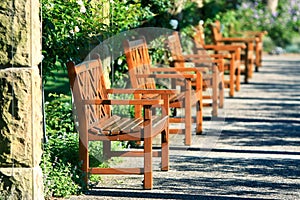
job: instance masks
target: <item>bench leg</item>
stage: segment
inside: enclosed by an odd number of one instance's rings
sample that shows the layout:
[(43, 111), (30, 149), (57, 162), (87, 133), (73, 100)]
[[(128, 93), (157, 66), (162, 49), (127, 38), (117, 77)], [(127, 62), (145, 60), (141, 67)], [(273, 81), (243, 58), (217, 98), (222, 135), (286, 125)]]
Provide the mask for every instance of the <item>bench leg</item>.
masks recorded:
[(202, 91), (203, 85), (202, 74), (199, 72), (197, 72), (196, 93), (196, 127), (196, 135), (198, 135), (202, 134), (203, 130), (203, 126), (202, 128), (203, 122), (203, 97)]
[(219, 108), (223, 108), (224, 106), (224, 83), (222, 79), (220, 79), (219, 86)]
[[(169, 141), (168, 130), (164, 130), (161, 135), (161, 166), (162, 164), (161, 169), (163, 171), (168, 171), (169, 169)], [(168, 127), (165, 128), (168, 129)]]
[(254, 48), (253, 43), (250, 43), (248, 47), (249, 49), (248, 55), (249, 57), (249, 61), (250, 61), (248, 65), (249, 69), (248, 67), (248, 77), (251, 78), (252, 78), (253, 74), (253, 67), (255, 59), (254, 56)]
[(152, 160), (152, 137), (145, 137), (144, 142), (144, 189), (152, 189), (153, 187), (153, 177)]
[(186, 81), (185, 96), (185, 102), (184, 100), (185, 108), (185, 145), (191, 145), (191, 140), (192, 130), (191, 125), (192, 127), (192, 120), (191, 107), (192, 109), (191, 102), (191, 90), (192, 88), (191, 81), (189, 80)]
[(152, 189), (153, 187), (153, 178), (152, 159), (153, 155), (152, 154), (152, 138), (153, 140), (151, 133), (152, 135), (152, 118), (151, 120), (152, 112), (151, 107), (145, 106), (144, 109), (144, 189)]
[(236, 91), (240, 91), (240, 80), (241, 72), (240, 65), (240, 61), (236, 61), (236, 67), (235, 71), (236, 75), (235, 76), (235, 85), (236, 85), (235, 89)]
[(217, 117), (218, 115), (218, 81), (217, 66), (215, 66), (213, 67), (212, 82), (212, 115), (213, 117)]
[(232, 97), (234, 96), (234, 80), (235, 76), (234, 78), (235, 72), (235, 60), (233, 59), (232, 58), (230, 62), (229, 74), (230, 78), (229, 76), (229, 96)]
[(111, 157), (111, 141), (103, 141), (103, 157), (105, 161), (109, 160)]
[(82, 170), (84, 174), (83, 176), (83, 180), (86, 185), (87, 188), (88, 186), (88, 176), (89, 164), (88, 147), (88, 140), (87, 135), (81, 134), (80, 133), (79, 144), (79, 159), (82, 163)]

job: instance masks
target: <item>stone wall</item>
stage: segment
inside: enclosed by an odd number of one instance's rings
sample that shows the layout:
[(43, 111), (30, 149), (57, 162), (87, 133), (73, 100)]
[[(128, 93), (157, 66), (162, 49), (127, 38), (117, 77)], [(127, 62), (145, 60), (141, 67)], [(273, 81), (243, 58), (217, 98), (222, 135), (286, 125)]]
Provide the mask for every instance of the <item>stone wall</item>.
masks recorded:
[(39, 0), (1, 0), (0, 3), (0, 199), (36, 199), (38, 200), (43, 199), (43, 179), (42, 172), (39, 166), (41, 161), (42, 147), (42, 104), (41, 81), (38, 66), (41, 60), (41, 52), (39, 10)]

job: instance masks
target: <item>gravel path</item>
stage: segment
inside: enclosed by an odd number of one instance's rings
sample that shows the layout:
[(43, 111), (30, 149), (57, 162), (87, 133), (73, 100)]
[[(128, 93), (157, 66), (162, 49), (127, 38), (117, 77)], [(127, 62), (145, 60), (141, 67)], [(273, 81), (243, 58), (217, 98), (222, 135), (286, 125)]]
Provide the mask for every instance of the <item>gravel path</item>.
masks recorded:
[[(101, 199), (224, 199), (291, 199), (295, 200), (300, 199), (300, 65), (300, 55), (289, 55), (273, 56), (265, 55), (263, 62), (263, 66), (258, 73), (255, 73), (249, 84), (242, 84), (240, 92), (236, 93), (234, 98), (226, 98), (224, 109), (220, 110), (220, 118), (215, 120), (205, 119), (205, 134), (200, 136), (193, 136), (193, 145), (189, 147), (181, 145), (183, 138), (174, 134), (171, 139), (170, 162), (170, 169), (167, 173), (159, 171), (159, 160), (155, 160), (154, 169), (154, 190), (142, 190), (142, 176), (104, 176), (101, 182), (87, 194), (70, 198), (74, 200)], [(142, 160), (134, 160), (130, 163), (142, 165)]]

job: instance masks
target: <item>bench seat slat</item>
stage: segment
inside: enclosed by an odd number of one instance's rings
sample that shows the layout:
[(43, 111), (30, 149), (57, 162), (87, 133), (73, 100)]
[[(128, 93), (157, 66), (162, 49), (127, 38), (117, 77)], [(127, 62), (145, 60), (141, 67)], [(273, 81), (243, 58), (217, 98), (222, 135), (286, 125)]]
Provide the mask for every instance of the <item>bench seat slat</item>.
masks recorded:
[(105, 118), (105, 120), (101, 120), (96, 124), (97, 125), (93, 124), (93, 127), (90, 128), (89, 131), (90, 132), (94, 134), (102, 134), (107, 135), (102, 131), (106, 130), (104, 129), (117, 121), (121, 119), (122, 118), (116, 115), (114, 115), (109, 118)]
[(117, 123), (116, 123), (110, 127), (108, 127), (112, 135), (121, 134), (129, 133), (132, 132), (133, 129), (139, 126), (136, 131), (140, 131), (142, 127), (141, 126), (142, 122), (143, 124), (143, 120), (141, 119), (126, 119), (126, 124), (122, 123), (123, 124)]

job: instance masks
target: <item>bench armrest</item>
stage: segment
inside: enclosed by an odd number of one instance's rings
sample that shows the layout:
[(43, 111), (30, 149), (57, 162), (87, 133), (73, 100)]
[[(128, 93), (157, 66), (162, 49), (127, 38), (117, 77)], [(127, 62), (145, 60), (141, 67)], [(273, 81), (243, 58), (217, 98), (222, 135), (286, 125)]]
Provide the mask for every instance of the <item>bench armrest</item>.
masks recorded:
[(113, 89), (107, 89), (107, 92), (111, 94), (158, 94), (162, 95), (164, 94), (171, 95), (179, 93), (177, 90), (173, 89), (120, 89), (117, 88)]
[(204, 49), (221, 50), (232, 51), (237, 51), (238, 48), (245, 49), (246, 47), (246, 45), (242, 44), (238, 45), (205, 45), (204, 46), (203, 45)]
[[(152, 73), (153, 72), (172, 72), (176, 73), (181, 72), (190, 72), (205, 71), (205, 70), (194, 67), (171, 67), (167, 66), (169, 67), (153, 67), (150, 69)], [(173, 62), (186, 62), (185, 60), (179, 59), (174, 59)], [(161, 66), (160, 64), (159, 66)]]
[[(211, 64), (215, 63), (215, 62), (214, 58), (224, 58), (224, 55), (220, 54), (216, 54), (219, 56), (213, 57), (211, 54), (204, 55), (196, 54), (185, 54), (187, 55), (183, 55), (183, 59), (174, 60), (177, 62), (189, 62), (197, 64), (203, 64), (202, 72), (203, 71), (207, 71), (207, 68), (214, 66)], [(199, 67), (196, 67), (196, 69), (200, 70)]]
[(157, 99), (147, 99), (139, 100), (135, 99), (131, 100), (114, 100), (108, 99), (104, 100), (98, 99), (92, 99), (90, 100), (83, 100), (82, 103), (86, 105), (141, 105), (145, 106), (150, 105), (148, 106), (155, 105), (163, 105), (164, 101), (165, 100)]
[(269, 33), (266, 31), (257, 31), (245, 30), (247, 31), (243, 31), (233, 32), (233, 34), (239, 34), (250, 35), (261, 36), (266, 35)]
[(247, 42), (245, 43), (251, 42), (255, 42), (259, 40), (258, 38), (246, 38), (238, 37), (240, 38), (236, 37), (237, 38), (233, 37), (231, 38), (224, 38), (217, 40), (220, 42)]
[(195, 74), (175, 73), (177, 74), (139, 74), (135, 76), (138, 78), (165, 78), (178, 79), (183, 78), (188, 79), (192, 79), (197, 77), (197, 75)]

